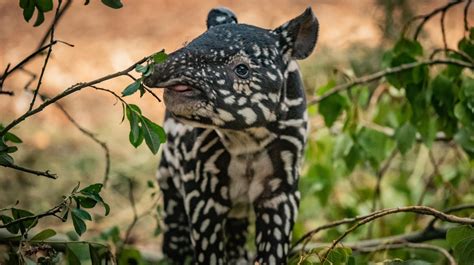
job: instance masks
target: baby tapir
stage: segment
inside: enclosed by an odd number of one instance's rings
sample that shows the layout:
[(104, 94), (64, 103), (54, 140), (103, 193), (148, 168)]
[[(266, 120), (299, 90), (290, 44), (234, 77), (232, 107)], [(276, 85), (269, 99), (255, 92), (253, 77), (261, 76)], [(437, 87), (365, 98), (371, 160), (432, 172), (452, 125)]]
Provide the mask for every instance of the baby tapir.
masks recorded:
[[(310, 7), (302, 14), (273, 30), (238, 23), (236, 16), (227, 8), (218, 8), (210, 11), (207, 20), (207, 31), (180, 49), (170, 54), (166, 62), (155, 66), (154, 72), (144, 83), (151, 87), (163, 87), (167, 112), (164, 127), (168, 135), (168, 141), (163, 147), (163, 152), (158, 172), (158, 180), (164, 197), (165, 225), (163, 253), (176, 264), (184, 264), (187, 260), (197, 264), (286, 264), (292, 230), (297, 215), (300, 196), (298, 190), (299, 168), (307, 136), (307, 120), (305, 94), (296, 60), (305, 58), (310, 55), (316, 44), (319, 25)], [(250, 258), (245, 249), (249, 213), (252, 209), (255, 213), (255, 230), (256, 257)]]

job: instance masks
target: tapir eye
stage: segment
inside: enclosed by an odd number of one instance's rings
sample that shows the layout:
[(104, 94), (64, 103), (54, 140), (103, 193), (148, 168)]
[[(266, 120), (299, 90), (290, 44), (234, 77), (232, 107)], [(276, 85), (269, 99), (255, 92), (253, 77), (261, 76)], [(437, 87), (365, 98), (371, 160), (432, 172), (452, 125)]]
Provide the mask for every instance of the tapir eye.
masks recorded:
[(248, 78), (249, 74), (249, 69), (247, 65), (243, 64), (239, 64), (234, 68), (234, 72), (241, 78)]

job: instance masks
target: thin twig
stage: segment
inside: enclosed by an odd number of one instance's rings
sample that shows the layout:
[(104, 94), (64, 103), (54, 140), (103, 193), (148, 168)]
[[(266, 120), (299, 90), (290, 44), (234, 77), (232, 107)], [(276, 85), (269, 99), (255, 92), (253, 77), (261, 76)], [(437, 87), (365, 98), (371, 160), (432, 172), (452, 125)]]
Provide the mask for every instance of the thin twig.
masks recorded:
[(12, 91), (2, 91), (4, 90), (0, 91), (0, 95), (6, 95), (13, 96), (14, 94), (14, 92)]
[(128, 178), (129, 190), (129, 200), (132, 207), (133, 213), (133, 218), (132, 222), (128, 227), (125, 236), (124, 242), (127, 243), (129, 242), (130, 235), (133, 228), (136, 224), (139, 218), (138, 217), (133, 190), (133, 182), (132, 180)]
[(436, 48), (438, 49), (434, 49), (432, 53), (430, 54), (429, 59), (431, 60), (440, 52), (451, 52), (460, 56), (467, 61), (468, 61), (474, 64), (474, 59), (472, 58), (467, 54), (465, 52), (452, 49), (448, 48)]
[(0, 164), (1, 166), (14, 169), (20, 171), (28, 173), (39, 176), (42, 176), (53, 179), (57, 179), (58, 176), (55, 174), (48, 171), (50, 170), (43, 171), (39, 171), (27, 168), (22, 167), (17, 165), (11, 164)]
[[(294, 244), (293, 248), (302, 243), (310, 240), (314, 235), (323, 230), (339, 226), (339, 225), (348, 224), (356, 222), (359, 226), (363, 224), (362, 222), (366, 223), (389, 214), (404, 212), (411, 212), (424, 215), (430, 215), (442, 220), (455, 223), (470, 224), (474, 224), (474, 219), (468, 218), (464, 218), (446, 214), (432, 208), (424, 206), (409, 206), (403, 207), (384, 209), (365, 215), (355, 217), (351, 218), (347, 218), (340, 220), (328, 223), (318, 227), (308, 232), (304, 235)], [(343, 239), (347, 234), (344, 234), (336, 243)]]
[(158, 102), (161, 102), (161, 99), (153, 92), (148, 88), (145, 86), (143, 86), (145, 90), (151, 94)]
[[(398, 152), (397, 148), (394, 148), (389, 157), (384, 164), (377, 173), (376, 178), (377, 176), (376, 187), (375, 185), (374, 195), (372, 201), (372, 209), (371, 211), (373, 212), (377, 210), (377, 200), (380, 204), (381, 209), (383, 206), (380, 198), (381, 190), (381, 185), (382, 179), (385, 174), (389, 168), (393, 160)], [(373, 227), (372, 223), (370, 223), (368, 229), (368, 238), (372, 238)]]
[[(43, 78), (50, 56), (52, 52), (52, 44), (48, 49), (47, 54), (45, 58), (43, 66), (40, 73), (38, 82), (35, 90), (34, 91), (33, 97), (30, 103), (30, 105), (27, 112), (31, 111), (33, 108), (41, 86)], [(58, 3), (53, 22), (50, 29), (50, 43), (51, 45), (54, 41), (54, 36), (55, 26), (58, 19), (58, 14), (61, 7), (62, 1), (63, 0), (59, 0)], [(43, 45), (42, 44), (41, 42), (39, 46)]]
[[(8, 71), (11, 65), (12, 64), (8, 63), (6, 68), (5, 69), (5, 70), (2, 76), (4, 76)], [(0, 79), (0, 93), (3, 89), (3, 87), (4, 79), (2, 79), (4, 78)]]
[(41, 40), (38, 44), (38, 49), (42, 47), (50, 35), (50, 33), (54, 31), (54, 29), (57, 25), (65, 13), (69, 8), (71, 5), (73, 1), (71, 0), (66, 0), (66, 2), (63, 6), (61, 10), (55, 15), (55, 18), (48, 29), (45, 34)]
[(432, 60), (429, 60), (410, 63), (387, 69), (368, 75), (357, 78), (347, 83), (342, 84), (334, 87), (323, 95), (314, 99), (308, 102), (308, 106), (319, 103), (322, 100), (336, 93), (346, 90), (348, 90), (357, 85), (371, 82), (379, 79), (388, 75), (397, 73), (412, 69), (424, 65), (449, 64), (473, 69), (474, 65), (460, 60), (450, 59), (436, 59)]
[(472, 2), (472, 0), (468, 0), (464, 8), (464, 28), (466, 32), (469, 32), (469, 26), (468, 17), (469, 7)]
[(100, 83), (117, 77), (122, 76), (134, 69), (136, 64), (140, 64), (146, 61), (149, 57), (145, 57), (124, 70), (111, 74), (102, 77), (88, 82), (82, 83), (78, 83), (69, 87), (61, 93), (47, 100), (35, 108), (22, 115), (4, 127), (4, 129), (0, 131), (0, 138), (4, 135), (10, 130), (29, 117), (37, 113), (42, 111), (43, 109), (67, 96), (79, 91), (84, 88), (93, 86)]
[(432, 163), (433, 167), (433, 171), (426, 179), (424, 187), (420, 196), (418, 200), (417, 205), (422, 205), (425, 197), (428, 190), (432, 184), (435, 177), (440, 174), (439, 167), (444, 161), (446, 157), (445, 155), (441, 156), (441, 157), (437, 162), (435, 159), (432, 151), (430, 150), (429, 149), (429, 154), (430, 162)]
[(444, 213), (432, 208), (424, 206), (409, 206), (407, 207), (403, 207), (381, 210), (373, 213), (369, 215), (365, 218), (361, 220), (356, 222), (353, 226), (346, 230), (343, 234), (333, 241), (331, 245), (327, 251), (323, 256), (323, 260), (327, 260), (326, 259), (330, 251), (349, 234), (361, 226), (372, 221), (387, 215), (396, 213), (405, 212), (411, 212), (424, 215), (429, 215), (434, 216), (442, 220), (447, 221), (453, 223), (463, 224), (467, 224), (474, 225), (474, 219), (469, 218), (465, 218), (447, 214)]
[(456, 1), (452, 1), (445, 5), (441, 7), (435, 9), (429, 13), (428, 14), (416, 16), (411, 19), (407, 24), (408, 25), (412, 23), (413, 21), (422, 19), (416, 30), (413, 39), (417, 40), (419, 35), (425, 24), (427, 22), (434, 16), (439, 13), (445, 13), (452, 7), (464, 1), (462, 0), (458, 0)]
[[(460, 211), (470, 209), (474, 209), (474, 204), (466, 204), (462, 205), (459, 205), (445, 209), (443, 212), (446, 213), (451, 213)], [(428, 224), (426, 229), (429, 229), (434, 228), (434, 225), (438, 219), (439, 218), (433, 218)]]
[(381, 188), (381, 182), (383, 177), (389, 168), (398, 151), (395, 147), (389, 157), (384, 164), (377, 173), (377, 180), (373, 199), (372, 204), (372, 211), (375, 211), (376, 209), (377, 200), (381, 199), (380, 198)]
[[(365, 248), (375, 247), (384, 244), (391, 244), (408, 242), (413, 243), (421, 243), (433, 240), (441, 239), (445, 239), (447, 232), (448, 228), (427, 227), (427, 228), (420, 230), (404, 234), (373, 239), (345, 242), (344, 246), (352, 249)], [(328, 248), (330, 243), (324, 242), (316, 242), (309, 244), (303, 249), (296, 247), (291, 250), (291, 255), (304, 252), (308, 250), (319, 248)]]
[(46, 212), (35, 215), (23, 217), (14, 220), (8, 223), (1, 225), (0, 224), (0, 228), (3, 228), (27, 221), (34, 220), (38, 220), (44, 217), (49, 216), (53, 216), (61, 219), (62, 221), (62, 218), (57, 216), (56, 214), (62, 211), (64, 207), (69, 199), (69, 197), (66, 197), (62, 202)]
[(451, 254), (446, 250), (438, 246), (428, 244), (420, 243), (416, 243), (404, 242), (406, 243), (401, 243), (385, 244), (378, 246), (373, 247), (359, 248), (357, 246), (352, 250), (359, 252), (369, 252), (369, 253), (386, 250), (398, 249), (403, 248), (422, 249), (426, 249), (435, 251), (443, 255), (448, 261), (450, 265), (455, 265), (457, 264), (455, 260)]
[[(103, 150), (104, 151), (106, 164), (105, 165), (105, 171), (102, 183), (105, 187), (108, 181), (110, 169), (111, 160), (110, 159), (110, 153), (109, 149), (107, 145), (104, 141), (99, 140), (92, 132), (86, 129), (79, 124), (66, 110), (59, 102), (56, 102), (56, 106), (60, 109), (71, 123), (80, 131), (85, 135), (87, 136), (99, 145), (100, 145)], [(44, 99), (42, 100), (47, 100), (47, 98), (42, 95), (40, 96)]]
[[(444, 10), (441, 14), (440, 23), (442, 39), (443, 43), (443, 48), (444, 46), (445, 52), (448, 48), (448, 46), (446, 38), (445, 21), (446, 12)], [(445, 54), (446, 56), (446, 51)]]

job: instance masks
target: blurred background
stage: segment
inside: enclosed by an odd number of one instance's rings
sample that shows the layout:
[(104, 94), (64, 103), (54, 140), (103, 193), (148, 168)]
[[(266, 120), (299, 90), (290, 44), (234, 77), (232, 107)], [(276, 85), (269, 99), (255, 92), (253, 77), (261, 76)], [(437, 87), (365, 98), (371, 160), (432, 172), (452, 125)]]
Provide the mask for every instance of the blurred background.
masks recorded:
[[(383, 51), (398, 39), (402, 27), (413, 15), (426, 13), (447, 2), (443, 0), (358, 0), (317, 0), (311, 1), (293, 0), (235, 1), (179, 1), (169, 0), (139, 1), (123, 0), (124, 7), (115, 11), (94, 0), (86, 7), (82, 1), (75, 1), (59, 23), (55, 33), (57, 39), (73, 44), (74, 48), (59, 44), (55, 45), (43, 81), (42, 92), (51, 96), (59, 93), (73, 84), (94, 79), (124, 69), (140, 59), (164, 48), (169, 53), (204, 32), (207, 12), (215, 6), (227, 6), (236, 13), (240, 22), (267, 28), (274, 28), (301, 13), (307, 7), (311, 5), (320, 23), (320, 34), (316, 50), (311, 57), (301, 62), (306, 89), (310, 98), (314, 96), (316, 90), (341, 71), (350, 76), (358, 76), (379, 70)], [(79, 132), (56, 106), (50, 106), (39, 115), (35, 115), (12, 131), (23, 139), (24, 143), (14, 157), (18, 165), (41, 170), (49, 170), (59, 175), (57, 181), (21, 173), (10, 169), (0, 168), (0, 209), (19, 200), (19, 206), (38, 212), (51, 208), (80, 181), (84, 185), (102, 181), (105, 164), (102, 148)], [(146, 210), (151, 203), (147, 180), (153, 180), (159, 157), (151, 154), (144, 144), (135, 150), (128, 142), (129, 126), (127, 122), (121, 123), (122, 107), (111, 95), (86, 88), (61, 102), (78, 123), (92, 131), (109, 146), (111, 153), (111, 173), (108, 187), (103, 193), (105, 200), (111, 204), (111, 217), (101, 218), (102, 212), (98, 212), (95, 223), (88, 223), (89, 230), (83, 238), (92, 238), (99, 232), (114, 226), (125, 227), (132, 221), (132, 211), (127, 194), (127, 178), (133, 179), (138, 211)], [(372, 207), (370, 197), (375, 185), (374, 172), (364, 167), (358, 168), (347, 177), (342, 172), (323, 170), (311, 171), (311, 161), (325, 161), (329, 164), (335, 139), (319, 115), (313, 115), (311, 123), (312, 131), (310, 149), (302, 180), (305, 185), (299, 220), (295, 230), (296, 236), (326, 221), (369, 212)], [(39, 28), (25, 22), (17, 1), (0, 1), (0, 66), (2, 70), (10, 63), (15, 64), (35, 50), (52, 20), (53, 12), (47, 13), (46, 20)], [(410, 185), (410, 196), (403, 190), (390, 187), (400, 176), (388, 174), (384, 196), (384, 207), (408, 205), (416, 203), (414, 198), (421, 193), (423, 177), (431, 172), (427, 150), (420, 147), (406, 158), (398, 158), (393, 166), (398, 174), (402, 171), (411, 176), (404, 185)], [(18, 71), (4, 83), (4, 88), (16, 92), (14, 97), (0, 96), (0, 122), (6, 124), (26, 111), (32, 96), (23, 89), (29, 78), (28, 74)], [(144, 218), (138, 224), (131, 239), (141, 250), (158, 251), (161, 238), (152, 236), (155, 225), (153, 218)], [(449, 47), (456, 47), (458, 41), (463, 35), (463, 4), (453, 8), (446, 17), (447, 39)], [(135, 94), (127, 100), (140, 106), (146, 115), (158, 124), (162, 124), (164, 105), (147, 94), (142, 98)], [(424, 47), (439, 47), (443, 44), (437, 18), (429, 22), (421, 37)], [(120, 93), (131, 81), (123, 76), (100, 85)], [(73, 229), (69, 223), (63, 224), (51, 219), (45, 219), (41, 225), (54, 225), (58, 231), (66, 232)], [(43, 57), (39, 57), (25, 67), (30, 71), (39, 72), (43, 63)], [(454, 161), (449, 168), (460, 168)], [(405, 217), (402, 222), (411, 222)], [(397, 231), (385, 231), (389, 234)]]

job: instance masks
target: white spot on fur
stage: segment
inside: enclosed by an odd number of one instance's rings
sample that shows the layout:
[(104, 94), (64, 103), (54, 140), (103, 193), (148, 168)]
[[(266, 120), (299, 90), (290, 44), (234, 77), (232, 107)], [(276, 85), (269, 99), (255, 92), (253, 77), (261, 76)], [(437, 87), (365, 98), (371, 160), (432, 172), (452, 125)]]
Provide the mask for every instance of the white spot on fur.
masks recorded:
[(246, 123), (247, 124), (249, 125), (255, 122), (257, 118), (257, 116), (255, 112), (250, 108), (245, 108), (238, 111), (237, 111), (244, 119)]

